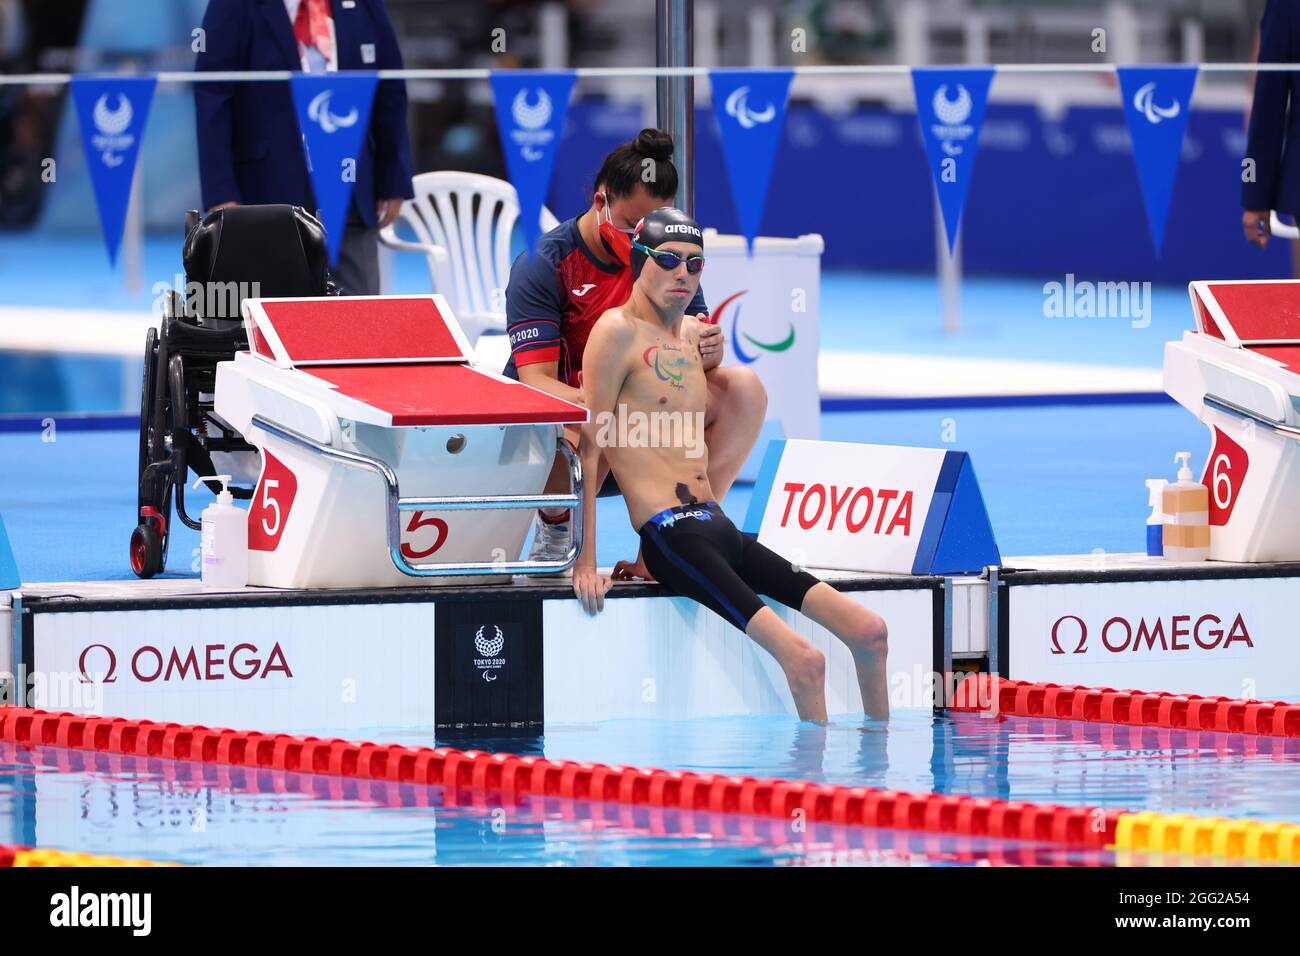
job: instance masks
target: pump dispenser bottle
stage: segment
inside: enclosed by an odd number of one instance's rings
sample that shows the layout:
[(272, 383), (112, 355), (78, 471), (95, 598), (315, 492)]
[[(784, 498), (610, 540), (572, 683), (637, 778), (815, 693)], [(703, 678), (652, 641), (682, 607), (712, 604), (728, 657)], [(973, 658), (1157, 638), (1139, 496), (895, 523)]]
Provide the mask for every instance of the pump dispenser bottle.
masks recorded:
[(1182, 463), (1175, 482), (1166, 486), (1162, 496), (1164, 519), (1162, 540), (1164, 555), (1167, 560), (1176, 562), (1203, 561), (1209, 558), (1210, 534), (1208, 508), (1208, 488), (1194, 479), (1189, 466), (1190, 452), (1178, 452), (1174, 460)]
[(201, 577), (204, 588), (223, 589), (237, 589), (248, 585), (248, 563), (247, 512), (233, 504), (233, 497), (228, 489), (230, 474), (198, 478), (193, 487), (205, 481), (221, 481), (222, 489), (215, 501), (203, 510), (201, 517)]

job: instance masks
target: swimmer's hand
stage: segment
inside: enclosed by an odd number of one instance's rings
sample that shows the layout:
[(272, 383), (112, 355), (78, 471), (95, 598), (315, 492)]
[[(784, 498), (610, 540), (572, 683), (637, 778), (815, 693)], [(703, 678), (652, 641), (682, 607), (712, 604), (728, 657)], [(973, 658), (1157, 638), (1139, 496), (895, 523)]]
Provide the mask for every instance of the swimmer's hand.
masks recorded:
[(630, 581), (641, 580), (651, 582), (656, 580), (645, 565), (642, 555), (639, 551), (636, 560), (632, 562), (621, 560), (617, 562), (612, 572), (612, 579), (618, 581)]
[(715, 324), (711, 324), (707, 316), (701, 315), (695, 316), (701, 322), (698, 346), (703, 366), (706, 370), (716, 366), (722, 361), (725, 339), (721, 327)]
[(604, 596), (612, 586), (612, 578), (600, 575), (595, 567), (585, 567), (575, 566), (573, 573), (573, 591), (587, 614), (594, 615), (600, 612), (604, 605)]

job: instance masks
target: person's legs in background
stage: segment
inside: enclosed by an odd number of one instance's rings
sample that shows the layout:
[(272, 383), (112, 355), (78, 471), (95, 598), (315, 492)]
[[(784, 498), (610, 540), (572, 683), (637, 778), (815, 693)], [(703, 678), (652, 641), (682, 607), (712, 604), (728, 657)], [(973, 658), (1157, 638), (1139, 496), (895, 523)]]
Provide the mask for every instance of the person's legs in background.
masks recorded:
[(364, 224), (353, 209), (350, 214), (344, 233), (337, 264), (331, 270), (337, 283), (345, 295), (380, 295), (380, 279), (378, 229)]

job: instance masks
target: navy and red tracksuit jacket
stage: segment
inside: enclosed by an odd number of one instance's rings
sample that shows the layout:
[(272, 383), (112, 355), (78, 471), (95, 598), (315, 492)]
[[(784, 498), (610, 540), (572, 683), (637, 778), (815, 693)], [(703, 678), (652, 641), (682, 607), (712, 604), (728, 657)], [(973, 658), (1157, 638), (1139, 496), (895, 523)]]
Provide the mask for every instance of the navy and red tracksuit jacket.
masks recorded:
[[(503, 374), (518, 380), (518, 367), (531, 363), (558, 361), (558, 377), (566, 384), (577, 388), (584, 348), (595, 322), (606, 310), (624, 305), (631, 296), (632, 281), (630, 268), (600, 262), (582, 240), (576, 218), (566, 220), (541, 237), (531, 258), (524, 252), (513, 263), (506, 293), (507, 324), (512, 354)], [(708, 312), (699, 289), (686, 312), (693, 315)]]

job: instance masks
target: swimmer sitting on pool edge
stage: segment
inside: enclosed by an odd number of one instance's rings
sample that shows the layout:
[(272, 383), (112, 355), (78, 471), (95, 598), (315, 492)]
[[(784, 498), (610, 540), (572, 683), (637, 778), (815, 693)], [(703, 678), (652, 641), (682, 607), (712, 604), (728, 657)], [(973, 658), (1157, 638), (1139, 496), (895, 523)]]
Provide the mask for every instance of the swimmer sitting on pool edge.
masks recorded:
[[(680, 422), (703, 415), (708, 390), (699, 349), (700, 321), (684, 313), (697, 289), (703, 264), (703, 235), (697, 223), (679, 209), (664, 207), (647, 214), (638, 225), (632, 241), (634, 286), (628, 303), (602, 313), (586, 345), (582, 388), (590, 419), (582, 430), (579, 450), (585, 472), (592, 475), (603, 452), (620, 486), (634, 527), (639, 529), (646, 566), (659, 582), (675, 593), (693, 598), (742, 630), (781, 664), (802, 720), (826, 720), (824, 655), (757, 597), (762, 592), (829, 629), (852, 653), (866, 714), (878, 719), (889, 716), (886, 672), (887, 630), (882, 618), (736, 529), (715, 501), (708, 477), (708, 451), (702, 442), (689, 442), (689, 427), (677, 432), (688, 440), (667, 443), (638, 439), (637, 434), (673, 434), (671, 429), (609, 427), (613, 423), (649, 423), (666, 414)], [(573, 589), (588, 614), (600, 611), (612, 581), (595, 569), (596, 487), (590, 481), (584, 485), (582, 551), (573, 570)]]

